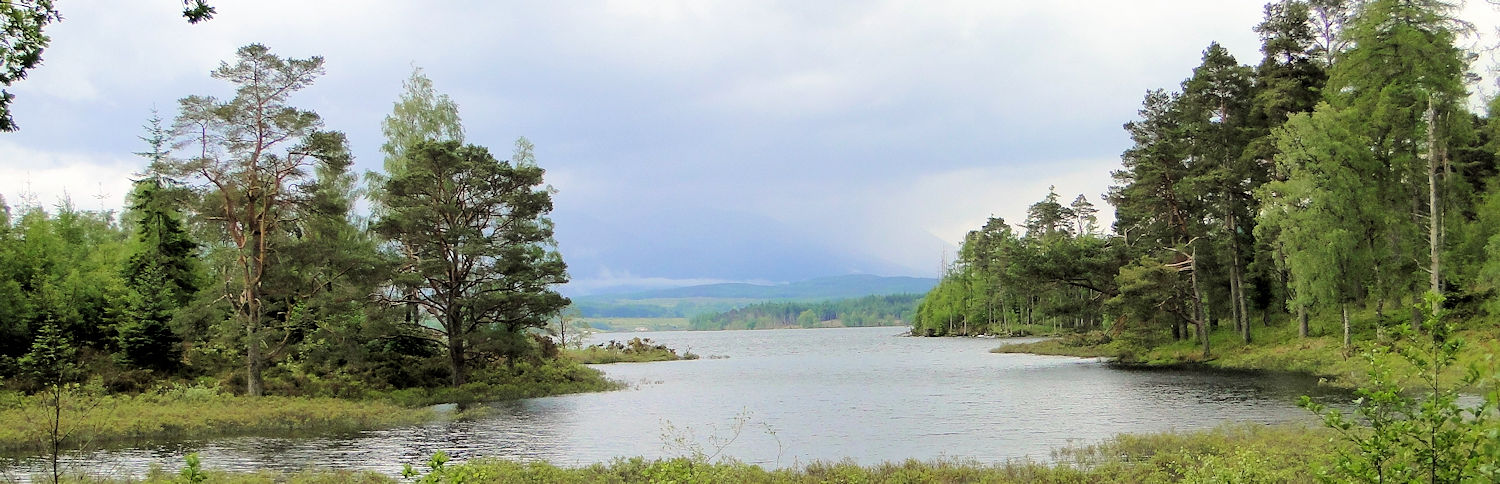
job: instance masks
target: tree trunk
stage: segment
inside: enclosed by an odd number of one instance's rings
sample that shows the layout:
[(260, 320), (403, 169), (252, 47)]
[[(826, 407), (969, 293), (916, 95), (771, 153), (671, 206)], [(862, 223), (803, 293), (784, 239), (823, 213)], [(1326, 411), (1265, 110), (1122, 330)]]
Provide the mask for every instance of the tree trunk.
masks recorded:
[(1438, 295), (1442, 295), (1441, 280), (1441, 261), (1440, 256), (1441, 244), (1440, 237), (1441, 233), (1442, 209), (1439, 203), (1438, 179), (1440, 159), (1436, 131), (1437, 117), (1432, 95), (1429, 95), (1427, 111), (1428, 173), (1429, 191), (1428, 189), (1429, 219), (1430, 276), (1430, 291)]
[(50, 457), (50, 465), (52, 473), (52, 482), (56, 484), (60, 482), (60, 467), (59, 463), (62, 435), (60, 426), (61, 420), (61, 402), (64, 390), (61, 382), (55, 382), (50, 390), (53, 394), (52, 408), (53, 416), (51, 424), (49, 445)]
[(463, 338), (450, 332), (448, 340), (448, 345), (452, 375), (452, 383), (453, 387), (458, 387), (466, 383), (465, 364)]
[(1343, 329), (1343, 344), (1346, 356), (1347, 356), (1352, 347), (1351, 331), (1347, 303), (1341, 303), (1341, 309)]
[(1410, 295), (1410, 310), (1411, 326), (1419, 333), (1423, 331), (1423, 327), (1422, 312), (1420, 308), (1417, 295), (1414, 293)]
[(1299, 325), (1299, 338), (1307, 338), (1309, 333), (1307, 307), (1299, 305), (1297, 309), (1298, 314), (1297, 314)]
[(1231, 295), (1230, 304), (1232, 309), (1232, 313), (1237, 321), (1237, 325), (1240, 329), (1243, 342), (1247, 344), (1251, 342), (1251, 326), (1248, 315), (1245, 310), (1241, 276), (1239, 272), (1238, 261), (1232, 262), (1231, 271)]
[(1025, 309), (1026, 315), (1026, 325), (1036, 325), (1034, 312), (1035, 300), (1035, 296), (1027, 295), (1027, 304)]
[(1231, 285), (1230, 304), (1238, 326), (1241, 330), (1243, 342), (1247, 344), (1251, 343), (1251, 335), (1249, 319), (1247, 312), (1243, 290), (1243, 278), (1241, 266), (1237, 221), (1234, 212), (1234, 206), (1232, 202), (1229, 207), (1229, 212), (1226, 217), (1226, 222), (1230, 239), (1230, 252), (1231, 265), (1230, 269)]
[(247, 395), (255, 397), (263, 396), (262, 362), (262, 353), (259, 323), (258, 310), (258, 304), (253, 304), (254, 308), (248, 316), (250, 320), (247, 324), (247, 340), (246, 363), (247, 372), (246, 389)]
[(263, 360), (261, 334), (261, 306), (260, 295), (253, 285), (248, 285), (243, 292), (244, 302), (243, 306), (246, 328), (246, 346), (245, 361), (247, 373), (246, 386), (246, 394), (253, 397), (263, 396), (263, 385), (262, 372)]
[(1191, 281), (1194, 293), (1194, 311), (1197, 316), (1194, 322), (1202, 345), (1203, 353), (1203, 358), (1206, 360), (1210, 358), (1210, 341), (1207, 327), (1204, 320), (1203, 315), (1202, 301), (1197, 269), (1196, 264), (1196, 248), (1194, 247), (1191, 257), (1191, 262), (1190, 266), (1191, 274)]
[[(263, 359), (263, 346), (261, 330), (262, 320), (262, 296), (259, 290), (269, 254), (268, 241), (266, 235), (266, 218), (270, 216), (269, 208), (263, 208), (250, 222), (250, 232), (247, 240), (249, 253), (245, 253), (246, 247), (242, 245), (240, 257), (244, 272), (244, 283), (241, 308), (244, 312), (246, 332), (246, 347), (245, 360), (247, 373), (246, 384), (246, 394), (253, 397), (263, 396), (264, 390), (262, 375)], [(253, 197), (250, 206), (257, 206)]]

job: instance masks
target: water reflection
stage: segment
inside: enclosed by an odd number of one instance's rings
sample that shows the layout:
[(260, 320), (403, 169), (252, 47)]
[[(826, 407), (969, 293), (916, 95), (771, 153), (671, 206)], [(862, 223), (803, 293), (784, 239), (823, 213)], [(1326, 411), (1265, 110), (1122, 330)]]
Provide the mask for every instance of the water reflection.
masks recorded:
[[(1294, 405), (1298, 395), (1318, 392), (1313, 379), (1282, 375), (1114, 369), (1095, 359), (988, 353), (997, 340), (896, 337), (899, 328), (856, 328), (848, 329), (648, 333), (642, 335), (675, 348), (730, 358), (601, 366), (611, 377), (632, 383), (629, 390), (498, 403), (485, 418), (339, 435), (292, 438), (255, 437), (179, 442), (68, 455), (68, 467), (96, 474), (141, 474), (153, 463), (176, 469), (185, 453), (200, 452), (205, 467), (236, 470), (265, 469), (297, 470), (313, 466), (373, 470), (396, 475), (405, 463), (420, 463), (439, 449), (460, 460), (485, 455), (580, 466), (623, 456), (664, 457), (699, 451), (711, 454), (738, 430), (738, 437), (722, 453), (755, 464), (778, 466), (849, 457), (864, 464), (913, 458), (961, 457), (990, 462), (1023, 457), (1045, 460), (1056, 446), (1096, 441), (1120, 433), (1210, 428), (1226, 421), (1257, 422), (1313, 421), (1312, 416)], [(20, 467), (38, 469), (39, 461), (27, 460)], [(638, 335), (599, 335), (600, 340)]]

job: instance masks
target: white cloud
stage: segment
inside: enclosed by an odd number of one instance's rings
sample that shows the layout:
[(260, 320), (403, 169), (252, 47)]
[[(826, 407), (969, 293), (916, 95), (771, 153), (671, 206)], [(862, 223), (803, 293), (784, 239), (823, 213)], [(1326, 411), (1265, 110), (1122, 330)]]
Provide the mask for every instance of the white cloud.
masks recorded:
[[(54, 40), (43, 65), (13, 87), (22, 132), (0, 136), (0, 194), (34, 191), (44, 205), (67, 191), (81, 208), (99, 204), (90, 197), (102, 191), (120, 205), (130, 172), (139, 168), (138, 127), (154, 104), (170, 119), (175, 99), (190, 94), (228, 94), (228, 85), (206, 75), (244, 43), (262, 42), (284, 57), (326, 56), (329, 74), (292, 101), (322, 114), (331, 128), (347, 131), (360, 169), (378, 168), (379, 125), (415, 62), (460, 104), (470, 140), (504, 153), (519, 134), (535, 141), (561, 209), (582, 215), (690, 204), (723, 212), (749, 211), (796, 226), (800, 234), (929, 273), (939, 256), (992, 213), (1020, 224), (1026, 208), (1055, 184), (1066, 199), (1084, 192), (1107, 217), (1112, 212), (1099, 198), (1127, 140), (1118, 126), (1134, 117), (1144, 90), (1174, 87), (1191, 73), (1208, 41), (1219, 40), (1245, 64), (1259, 60), (1254, 27), (1266, 0), (1197, 1), (1183, 0), (1006, 2), (987, 0), (772, 1), (604, 0), (578, 2), (416, 2), (365, 0), (219, 2), (217, 18), (195, 26), (183, 21), (173, 1), (124, 5), (114, 0), (71, 0), (63, 5), (64, 21), (48, 28)], [(1493, 31), (1495, 13), (1483, 2), (1470, 2), (1465, 14), (1484, 32)], [(696, 222), (661, 211), (652, 223), (691, 226)], [(654, 274), (624, 274), (599, 281), (653, 280)]]
[(22, 205), (37, 205), (49, 208), (68, 198), (75, 207), (86, 210), (119, 210), (124, 204), (124, 200), (131, 187), (131, 175), (141, 167), (139, 162), (129, 158), (106, 154), (75, 152), (49, 152), (27, 148), (9, 140), (0, 139), (0, 193), (13, 208)]
[(997, 163), (993, 166), (932, 172), (910, 179), (889, 181), (865, 186), (841, 186), (835, 183), (796, 182), (757, 191), (765, 193), (751, 204), (756, 212), (777, 218), (854, 249), (911, 270), (913, 275), (935, 273), (945, 250), (950, 258), (967, 232), (979, 228), (989, 216), (999, 216), (1016, 227), (1024, 223), (1028, 206), (1042, 199), (1053, 185), (1066, 205), (1081, 193), (1097, 207), (1100, 229), (1108, 231), (1114, 212), (1101, 197), (1111, 183), (1109, 173), (1120, 163), (1114, 157), (1041, 164)]

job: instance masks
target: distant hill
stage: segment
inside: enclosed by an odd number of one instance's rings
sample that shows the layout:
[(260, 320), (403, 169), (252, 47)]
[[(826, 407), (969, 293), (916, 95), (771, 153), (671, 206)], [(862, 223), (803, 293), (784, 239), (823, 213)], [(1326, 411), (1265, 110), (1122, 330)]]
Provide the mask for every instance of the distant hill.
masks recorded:
[(908, 294), (878, 295), (858, 298), (810, 302), (761, 302), (725, 312), (700, 314), (690, 318), (690, 329), (698, 330), (804, 328), (829, 327), (903, 326), (911, 320), (917, 305), (924, 295), (912, 293)]
[(855, 298), (873, 295), (900, 294), (924, 294), (937, 285), (938, 280), (933, 278), (891, 277), (868, 275), (846, 275), (819, 278), (777, 285), (763, 285), (744, 283), (724, 283), (635, 292), (605, 297), (610, 299), (623, 300), (671, 299), (692, 298), (780, 300), (813, 300)]
[(760, 302), (783, 301), (799, 301), (804, 302), (859, 298), (868, 296), (906, 294), (925, 294), (938, 284), (935, 278), (891, 277), (868, 275), (846, 275), (819, 278), (785, 284), (765, 285), (742, 283), (723, 283), (634, 292), (621, 294), (581, 296), (573, 298), (574, 306), (586, 318), (609, 317), (684, 318), (706, 313), (722, 312)]

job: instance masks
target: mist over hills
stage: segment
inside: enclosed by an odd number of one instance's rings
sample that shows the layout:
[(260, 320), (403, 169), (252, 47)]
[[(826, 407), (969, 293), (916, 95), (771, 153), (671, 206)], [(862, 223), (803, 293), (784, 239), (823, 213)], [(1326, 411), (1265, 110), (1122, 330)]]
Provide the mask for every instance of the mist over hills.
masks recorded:
[(809, 300), (838, 299), (890, 294), (923, 294), (932, 289), (939, 280), (932, 278), (925, 278), (898, 276), (893, 277), (861, 274), (824, 277), (783, 284), (769, 285), (742, 283), (722, 283), (596, 296), (602, 298), (621, 300), (638, 300), (680, 298), (708, 298), (786, 300)]
[[(856, 238), (852, 233), (833, 237), (823, 232), (838, 232), (837, 227), (802, 227), (750, 213), (722, 211), (700, 207), (619, 207), (609, 212), (573, 210), (563, 205), (554, 214), (559, 251), (568, 265), (571, 282), (560, 289), (569, 297), (625, 293), (710, 284), (737, 282), (770, 285), (782, 281), (801, 281), (841, 274), (885, 274), (903, 276), (936, 275), (942, 255), (956, 249), (934, 236), (921, 234), (905, 245), (922, 254), (930, 254), (931, 265), (893, 259), (839, 238)], [(683, 218), (695, 220), (695, 224), (671, 224), (664, 221)], [(768, 289), (749, 289), (766, 293)]]
[(938, 280), (933, 278), (895, 277), (868, 275), (846, 275), (810, 279), (791, 283), (770, 285), (743, 283), (720, 283), (613, 294), (603, 294), (573, 297), (573, 307), (585, 318), (611, 317), (630, 318), (684, 318), (707, 313), (723, 312), (755, 303), (776, 301), (783, 302), (795, 301), (804, 302), (859, 298), (868, 296), (906, 294), (925, 294), (937, 284)]

